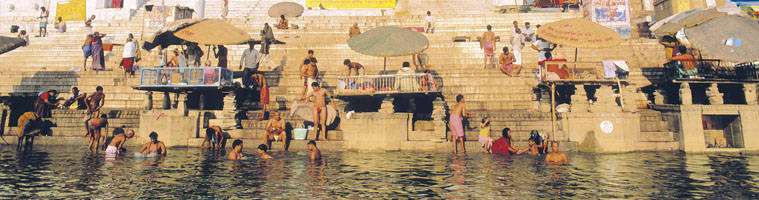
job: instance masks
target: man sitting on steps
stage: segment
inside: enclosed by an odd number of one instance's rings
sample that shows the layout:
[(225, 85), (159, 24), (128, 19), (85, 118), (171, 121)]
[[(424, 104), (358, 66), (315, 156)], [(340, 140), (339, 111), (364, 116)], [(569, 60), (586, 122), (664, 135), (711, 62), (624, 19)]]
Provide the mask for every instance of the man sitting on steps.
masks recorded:
[(284, 151), (287, 151), (287, 134), (285, 130), (285, 125), (286, 121), (280, 117), (280, 112), (273, 112), (273, 116), (266, 125), (264, 139), (264, 145), (265, 143), (270, 150), (271, 148), (271, 141), (282, 141), (282, 147)]

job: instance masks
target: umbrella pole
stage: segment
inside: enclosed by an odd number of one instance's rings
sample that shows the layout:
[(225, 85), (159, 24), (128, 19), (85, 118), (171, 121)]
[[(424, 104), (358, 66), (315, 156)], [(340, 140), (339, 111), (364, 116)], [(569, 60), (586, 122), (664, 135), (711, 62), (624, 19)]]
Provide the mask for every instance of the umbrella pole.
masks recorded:
[(556, 134), (556, 120), (555, 93), (555, 86), (552, 82), (550, 85), (551, 95), (551, 115), (552, 133), (553, 137), (551, 137), (555, 142), (556, 138), (555, 140)]
[(387, 57), (384, 57), (383, 71), (386, 71)]
[(211, 45), (207, 45), (207, 50), (206, 54), (207, 58), (206, 57), (207, 63), (211, 63), (210, 61)]

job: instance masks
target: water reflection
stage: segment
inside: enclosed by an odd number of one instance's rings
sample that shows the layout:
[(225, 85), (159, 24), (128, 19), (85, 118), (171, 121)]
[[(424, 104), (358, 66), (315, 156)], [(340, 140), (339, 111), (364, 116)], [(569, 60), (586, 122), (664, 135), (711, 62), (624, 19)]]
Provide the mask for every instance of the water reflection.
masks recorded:
[(17, 153), (12, 147), (2, 146), (0, 152), (0, 199), (113, 198), (177, 199), (232, 198), (337, 199), (341, 198), (400, 199), (440, 198), (457, 199), (555, 199), (563, 198), (582, 199), (614, 198), (643, 199), (684, 199), (695, 198), (718, 199), (758, 199), (759, 157), (754, 155), (659, 153), (598, 154), (576, 153), (569, 155), (570, 163), (566, 165), (545, 164), (542, 157), (523, 156), (507, 157), (481, 154), (457, 155), (423, 152), (325, 152), (321, 162), (309, 161), (307, 152), (272, 152), (273, 160), (261, 160), (254, 154), (250, 160), (228, 161), (223, 155), (192, 149), (171, 149), (174, 153), (165, 158), (140, 159), (125, 156), (106, 161), (101, 154), (85, 154), (83, 148), (41, 146), (29, 152)]

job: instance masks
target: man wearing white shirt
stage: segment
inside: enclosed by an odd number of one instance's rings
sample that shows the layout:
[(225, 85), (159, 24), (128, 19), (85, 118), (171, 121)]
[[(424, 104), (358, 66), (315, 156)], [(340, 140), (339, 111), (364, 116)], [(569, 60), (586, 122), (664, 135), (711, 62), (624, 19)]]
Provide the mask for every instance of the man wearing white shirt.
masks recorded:
[(524, 37), (521, 32), (521, 29), (517, 28), (516, 27), (515, 32), (515, 33), (511, 41), (511, 46), (512, 52), (515, 58), (515, 62), (512, 64), (517, 65), (521, 65), (521, 51), (524, 45)]
[(122, 58), (121, 66), (123, 67), (126, 77), (126, 73), (130, 73), (130, 77), (134, 77), (134, 64), (135, 60), (134, 59), (136, 52), (136, 44), (133, 40), (133, 35), (130, 33), (128, 36), (126, 43), (124, 45), (124, 49), (122, 54), (123, 60)]
[(435, 18), (432, 16), (430, 11), (427, 11), (427, 15), (425, 18), (426, 26), (425, 33), (434, 33), (434, 28)]
[(245, 69), (243, 71), (243, 84), (245, 88), (249, 88), (252, 83), (252, 79), (251, 76), (256, 73), (258, 73), (258, 69), (259, 63), (261, 59), (261, 54), (255, 49), (255, 45), (252, 41), (248, 41), (249, 48), (243, 51), (242, 56), (240, 62), (240, 70), (244, 65)]
[(547, 59), (546, 53), (550, 53), (553, 49), (555, 49), (557, 45), (549, 42), (539, 37), (538, 37), (535, 42), (532, 43), (532, 49), (539, 51), (539, 62)]
[(530, 42), (535, 41), (535, 29), (531, 27), (529, 22), (525, 22), (525, 27), (523, 31), (522, 29), (522, 35), (524, 36), (524, 40), (527, 42)]

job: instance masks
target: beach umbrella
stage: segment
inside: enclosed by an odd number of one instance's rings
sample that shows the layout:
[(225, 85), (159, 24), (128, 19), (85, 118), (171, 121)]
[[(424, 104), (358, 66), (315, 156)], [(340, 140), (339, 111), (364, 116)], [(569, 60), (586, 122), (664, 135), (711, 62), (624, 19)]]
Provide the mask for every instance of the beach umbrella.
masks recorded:
[(426, 36), (418, 32), (405, 29), (400, 27), (390, 26), (382, 26), (370, 30), (350, 38), (347, 43), (351, 49), (361, 54), (381, 57), (385, 57), (385, 70), (387, 57), (404, 56), (418, 53), (428, 48), (429, 46), (429, 41)]
[(10, 51), (15, 49), (21, 46), (23, 46), (27, 44), (26, 40), (20, 38), (14, 37), (0, 36), (0, 54), (3, 54)]
[(700, 50), (701, 54), (707, 55), (731, 62), (746, 62), (759, 61), (759, 38), (756, 37), (759, 35), (759, 24), (755, 21), (751, 19), (734, 15), (729, 15), (716, 18), (694, 27), (684, 29), (687, 40), (696, 48)]
[(218, 19), (206, 19), (178, 30), (174, 34), (175, 36), (186, 41), (208, 45), (228, 45), (239, 44), (244, 42), (250, 40), (250, 36), (247, 32), (232, 25), (225, 21)]
[(281, 2), (271, 6), (268, 11), (268, 16), (277, 18), (283, 15), (287, 17), (300, 17), (304, 10), (303, 6), (297, 3), (293, 2)]
[(143, 43), (142, 47), (146, 50), (150, 50), (158, 46), (165, 48), (171, 45), (180, 45), (184, 40), (175, 36), (174, 33), (178, 30), (182, 29), (199, 22), (203, 20), (195, 19), (184, 19), (180, 20), (174, 21), (167, 24), (161, 28)]

